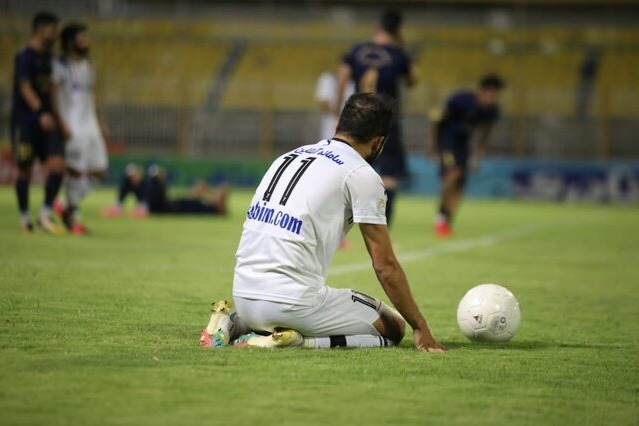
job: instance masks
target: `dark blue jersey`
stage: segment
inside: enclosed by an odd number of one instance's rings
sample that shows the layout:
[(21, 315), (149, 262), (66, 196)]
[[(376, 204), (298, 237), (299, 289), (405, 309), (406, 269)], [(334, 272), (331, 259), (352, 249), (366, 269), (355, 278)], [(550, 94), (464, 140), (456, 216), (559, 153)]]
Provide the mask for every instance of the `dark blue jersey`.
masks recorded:
[(23, 81), (28, 81), (41, 101), (43, 111), (51, 111), (51, 88), (52, 56), (50, 52), (39, 52), (29, 46), (20, 49), (15, 58), (15, 63), (13, 87), (13, 100), (12, 111), (14, 120), (21, 120), (30, 118), (34, 118), (38, 115), (25, 101), (20, 92), (20, 83)]
[(398, 100), (400, 91), (400, 80), (409, 76), (411, 64), (410, 57), (399, 47), (388, 45), (379, 45), (372, 42), (355, 45), (343, 58), (343, 62), (351, 68), (351, 75), (357, 92), (373, 92), (386, 95)]
[(441, 141), (466, 143), (470, 140), (473, 130), (478, 126), (490, 124), (496, 121), (499, 117), (499, 109), (497, 105), (486, 107), (480, 106), (476, 96), (472, 91), (459, 91), (453, 95), (447, 100), (443, 117), (438, 126), (438, 139)]

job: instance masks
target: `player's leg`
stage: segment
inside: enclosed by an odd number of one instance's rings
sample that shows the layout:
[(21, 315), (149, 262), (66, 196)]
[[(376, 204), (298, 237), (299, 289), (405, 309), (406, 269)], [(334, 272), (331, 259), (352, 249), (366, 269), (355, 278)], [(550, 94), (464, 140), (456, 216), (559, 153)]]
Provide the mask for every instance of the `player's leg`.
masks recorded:
[(169, 201), (169, 211), (174, 214), (209, 215), (226, 215), (228, 211), (227, 202), (229, 191), (228, 185), (223, 185), (215, 191), (212, 190), (207, 186), (205, 191), (202, 187), (201, 182), (198, 187), (194, 192), (195, 198), (184, 198), (174, 199)]
[(177, 199), (169, 200), (168, 205), (169, 207), (167, 212), (173, 214), (196, 215), (216, 215), (220, 213), (216, 205), (194, 198), (179, 198)]
[(66, 183), (67, 205), (64, 214), (65, 222), (74, 234), (81, 235), (87, 232), (86, 228), (82, 220), (81, 209), (81, 203), (91, 190), (92, 181), (102, 182), (106, 179), (108, 162), (104, 141), (97, 135), (86, 134), (88, 135), (78, 135), (78, 139), (74, 140), (67, 144), (67, 167), (68, 171)]
[(399, 185), (399, 179), (407, 175), (406, 159), (401, 136), (401, 129), (397, 121), (391, 127), (384, 150), (380, 156), (377, 167), (379, 171), (385, 186), (387, 198), (386, 207), (386, 211), (387, 225), (391, 225), (394, 212), (395, 201)]
[(22, 230), (28, 233), (33, 231), (34, 227), (29, 215), (29, 190), (35, 152), (34, 151), (32, 140), (32, 132), (30, 132), (28, 126), (21, 126), (20, 123), (11, 123), (11, 136), (13, 157), (17, 167), (18, 171), (15, 183), (15, 189), (20, 216), (20, 225)]
[(117, 199), (114, 205), (106, 207), (102, 210), (102, 215), (106, 217), (118, 217), (122, 215), (123, 207), (127, 197), (132, 194), (135, 195), (137, 202), (136, 210), (139, 210), (139, 214), (135, 217), (145, 216), (147, 211), (146, 202), (146, 196), (144, 174), (140, 166), (130, 162), (126, 167), (118, 185), (117, 195)]
[(146, 202), (150, 213), (171, 213), (172, 205), (168, 197), (168, 189), (166, 183), (165, 173), (156, 166), (151, 166), (147, 177), (146, 188)]
[(79, 213), (78, 209), (82, 191), (82, 181), (84, 173), (86, 169), (85, 152), (83, 141), (79, 135), (74, 134), (72, 138), (65, 143), (65, 158), (66, 174), (63, 184), (65, 192), (65, 203), (57, 202), (54, 206), (56, 211), (60, 216), (66, 228), (71, 231)]
[(64, 142), (61, 136), (57, 131), (49, 132), (40, 131), (37, 143), (38, 155), (42, 163), (46, 164), (47, 176), (45, 183), (44, 200), (42, 208), (39, 216), (38, 223), (42, 229), (52, 234), (61, 235), (65, 233), (64, 227), (57, 224), (53, 219), (53, 206), (62, 184), (65, 171), (64, 146)]
[(215, 214), (224, 215), (228, 214), (228, 198), (230, 191), (230, 187), (227, 183), (223, 183), (214, 189), (205, 184), (203, 185), (206, 189), (206, 195), (199, 198), (206, 202), (204, 203), (211, 205), (215, 209)]
[(456, 141), (447, 139), (439, 141), (440, 163), (440, 170), (441, 188), (439, 209), (434, 228), (437, 235), (441, 237), (448, 237), (452, 232), (452, 221), (459, 204), (461, 197), (462, 182), (464, 177), (465, 163), (463, 152), (464, 147)]
[(466, 179), (467, 174), (465, 168), (461, 167), (457, 170), (458, 172), (455, 176), (456, 178), (453, 183), (451, 193), (448, 202), (448, 209), (450, 212), (451, 224), (453, 219), (458, 212), (461, 202), (463, 195)]
[(459, 201), (459, 196), (458, 183), (461, 176), (461, 172), (459, 168), (455, 167), (449, 167), (443, 169), (441, 173), (441, 191), (439, 209), (438, 215), (435, 224), (435, 232), (442, 237), (446, 237), (450, 235), (452, 231), (451, 225), (454, 213)]
[(390, 227), (393, 216), (396, 196), (399, 184), (398, 179), (394, 176), (385, 175), (381, 177), (385, 187), (387, 199), (386, 204), (386, 212), (387, 223)]
[(326, 296), (319, 310), (308, 311), (308, 316), (303, 315), (303, 324), (298, 327), (305, 338), (304, 347), (327, 348), (339, 346), (356, 347), (383, 347), (396, 345), (403, 339), (405, 331), (405, 321), (395, 309), (375, 298), (351, 289), (336, 289), (326, 286)]
[[(320, 348), (340, 346), (363, 347), (382, 347), (397, 344), (404, 336), (405, 322), (395, 310), (378, 300), (359, 292), (348, 289), (334, 289), (326, 286), (311, 306), (298, 306), (272, 302), (236, 298), (238, 313), (248, 327), (258, 332), (271, 333), (281, 330), (293, 330), (305, 337), (303, 341), (295, 338), (289, 339), (300, 346)], [(240, 343), (255, 346), (277, 346), (278, 337), (250, 335), (240, 339)]]
[(221, 300), (212, 303), (211, 316), (207, 325), (202, 331), (200, 337), (200, 345), (207, 348), (219, 348), (228, 345), (230, 341), (248, 333), (251, 331), (245, 323), (237, 314), (228, 301)]

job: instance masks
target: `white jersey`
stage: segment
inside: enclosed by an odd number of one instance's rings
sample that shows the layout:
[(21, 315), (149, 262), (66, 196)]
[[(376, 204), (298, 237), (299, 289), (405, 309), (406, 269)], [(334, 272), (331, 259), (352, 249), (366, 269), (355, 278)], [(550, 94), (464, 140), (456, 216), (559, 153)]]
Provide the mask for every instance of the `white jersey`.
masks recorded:
[(89, 59), (72, 60), (63, 58), (56, 58), (53, 62), (52, 79), (59, 88), (58, 108), (63, 119), (74, 135), (94, 135), (100, 133), (94, 98), (95, 75), (93, 67)]
[(324, 286), (328, 268), (341, 240), (355, 223), (386, 224), (385, 210), (386, 196), (382, 180), (370, 165), (348, 144), (335, 140), (323, 140), (316, 144), (300, 147), (279, 157), (270, 167), (257, 189), (249, 208), (237, 254), (233, 288), (233, 295), (238, 297), (310, 306)]
[[(334, 73), (325, 72), (320, 75), (317, 82), (315, 94), (315, 100), (318, 102), (325, 102), (329, 104), (332, 109), (335, 109), (337, 101), (337, 77)], [(337, 124), (337, 119), (335, 115), (331, 113), (323, 111), (321, 116), (320, 131), (320, 139), (326, 139), (334, 136)], [(353, 82), (349, 80), (344, 92), (342, 107), (345, 102), (355, 91)]]

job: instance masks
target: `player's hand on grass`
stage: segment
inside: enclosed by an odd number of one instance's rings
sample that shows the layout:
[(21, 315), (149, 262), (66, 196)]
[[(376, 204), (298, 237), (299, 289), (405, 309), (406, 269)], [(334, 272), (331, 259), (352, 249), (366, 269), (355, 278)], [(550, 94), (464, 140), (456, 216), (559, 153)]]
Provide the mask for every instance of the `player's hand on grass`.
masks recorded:
[(56, 123), (55, 119), (51, 113), (46, 112), (39, 115), (39, 123), (43, 130), (49, 132), (53, 131), (56, 127)]
[(424, 332), (416, 328), (413, 332), (414, 344), (415, 348), (420, 351), (427, 352), (443, 352), (448, 351), (448, 348), (441, 344), (437, 342), (430, 332)]

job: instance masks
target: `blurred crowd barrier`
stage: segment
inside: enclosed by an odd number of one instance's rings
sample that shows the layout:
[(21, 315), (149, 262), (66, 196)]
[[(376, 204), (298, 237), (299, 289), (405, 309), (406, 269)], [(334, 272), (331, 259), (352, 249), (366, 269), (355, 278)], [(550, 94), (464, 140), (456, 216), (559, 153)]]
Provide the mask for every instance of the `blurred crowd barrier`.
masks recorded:
[[(370, 38), (371, 24), (350, 24), (341, 26), (322, 22), (302, 22), (201, 19), (92, 19), (88, 19), (93, 41), (92, 58), (97, 68), (99, 103), (109, 129), (109, 145), (112, 153), (207, 159), (267, 158), (296, 145), (313, 142), (319, 138), (320, 113), (314, 99), (316, 81), (321, 72), (336, 71), (342, 53), (354, 42)], [(639, 29), (629, 27), (607, 28), (544, 26), (489, 28), (483, 25), (422, 26), (409, 24), (406, 29), (406, 45), (421, 73), (419, 86), (405, 91), (402, 105), (405, 142), (411, 155), (424, 155), (430, 115), (454, 90), (473, 87), (477, 79), (486, 72), (499, 72), (508, 84), (502, 100), (503, 118), (497, 127), (490, 152), (495, 156), (547, 160), (595, 160), (639, 158)], [(19, 17), (0, 18), (0, 148), (8, 149), (8, 121), (14, 53), (28, 40), (29, 20)]]

